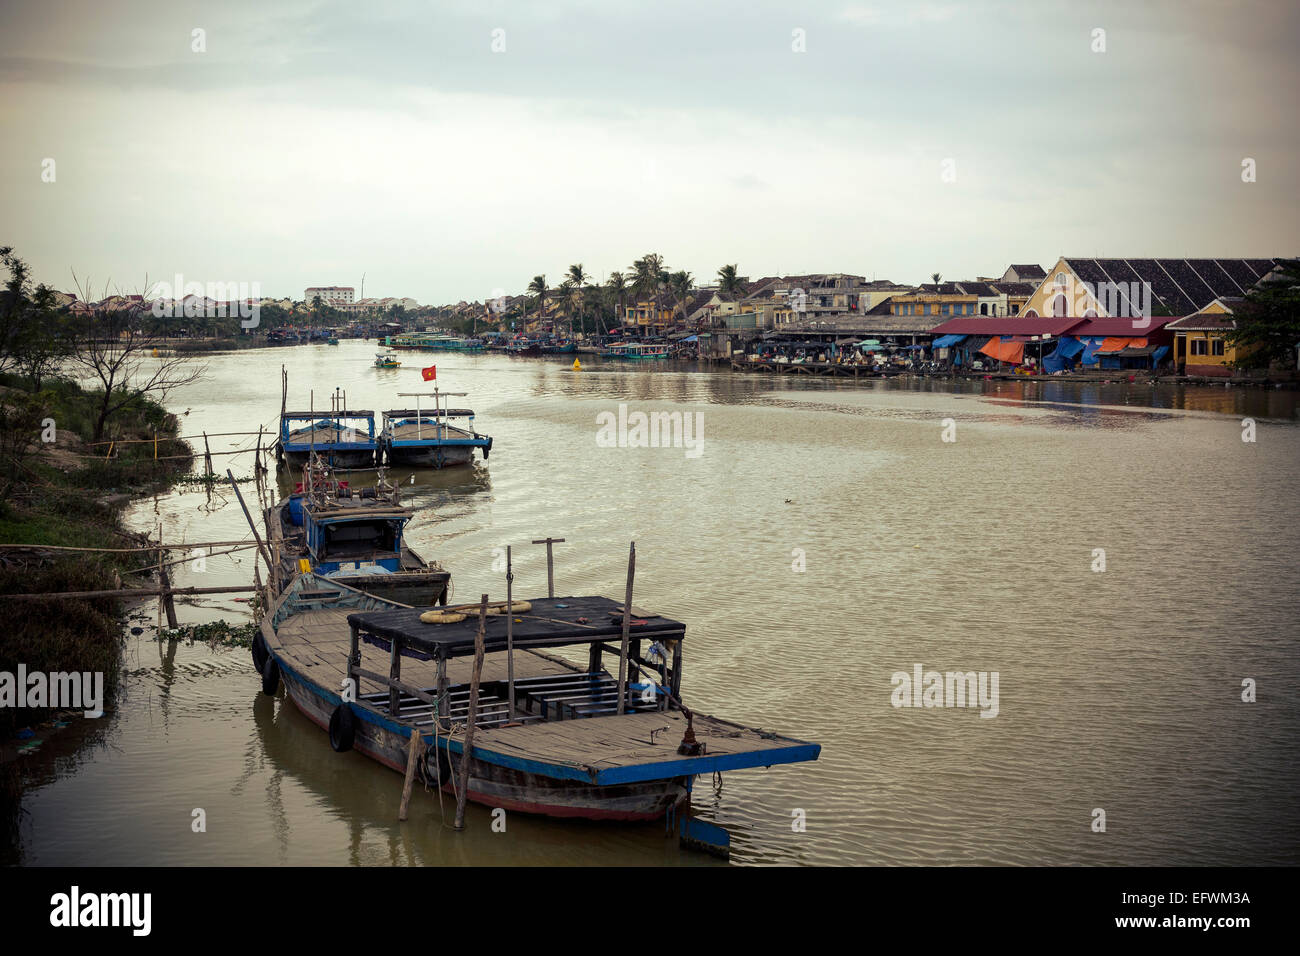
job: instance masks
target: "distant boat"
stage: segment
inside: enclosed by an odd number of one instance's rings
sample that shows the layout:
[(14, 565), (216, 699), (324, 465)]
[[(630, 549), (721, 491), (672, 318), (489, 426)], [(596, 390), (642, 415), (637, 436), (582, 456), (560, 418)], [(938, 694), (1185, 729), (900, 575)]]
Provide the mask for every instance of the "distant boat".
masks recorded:
[(636, 343), (618, 343), (613, 345), (606, 351), (602, 353), (603, 357), (629, 361), (660, 360), (669, 358), (669, 346), (665, 345)]
[(508, 354), (520, 357), (533, 357), (541, 355), (543, 350), (541, 343), (533, 339), (523, 336), (518, 336), (506, 343), (506, 350)]
[[(442, 407), (441, 400), (447, 397), (464, 397), (465, 393), (448, 393), (437, 391), (427, 393), (400, 393), (417, 399), (417, 408), (383, 411), (382, 441), (387, 462), (391, 465), (443, 468), (472, 463), (475, 448), (480, 449), (486, 461), (494, 442), (490, 436), (479, 434), (474, 428), (474, 413), (471, 409)], [(419, 409), (418, 402), (419, 397), (434, 397), (434, 410)], [(449, 424), (451, 417), (468, 419), (468, 430)]]
[(401, 363), (393, 353), (376, 353), (374, 367), (379, 368), (399, 368)]
[(435, 562), (427, 562), (404, 542), (404, 529), (415, 513), (401, 505), (396, 487), (386, 482), (381, 474), (375, 486), (352, 489), (347, 481), (339, 481), (323, 458), (316, 454), (303, 468), (303, 478), (293, 494), (268, 510), (266, 520), (268, 542), (278, 562), (281, 587), (286, 587), (300, 574), (310, 572), (392, 601), (422, 605), (445, 602), (450, 574)]
[(388, 337), (385, 344), (390, 348), (425, 351), (483, 351), (486, 345), (480, 340), (475, 338), (455, 336), (448, 333), (407, 333)]

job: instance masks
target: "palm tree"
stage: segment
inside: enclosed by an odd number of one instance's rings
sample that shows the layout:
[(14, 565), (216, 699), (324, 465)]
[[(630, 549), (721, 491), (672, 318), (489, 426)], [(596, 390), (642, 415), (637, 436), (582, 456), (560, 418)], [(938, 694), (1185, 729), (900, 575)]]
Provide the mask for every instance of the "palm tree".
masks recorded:
[[(581, 263), (570, 265), (568, 272), (567, 281), (571, 287), (569, 295), (570, 303), (577, 311), (580, 326), (585, 332), (584, 311), (585, 313), (584, 286), (589, 278)], [(570, 338), (572, 338), (573, 331), (571, 311), (570, 316)]]
[(930, 275), (936, 287), (936, 291), (938, 291), (938, 287), (941, 283), (942, 275), (937, 272)]
[(545, 315), (547, 294), (549, 290), (547, 284), (545, 275), (538, 275), (533, 278), (528, 287), (527, 291), (532, 293), (538, 298), (538, 320), (544, 319)]
[[(644, 300), (653, 302), (652, 313), (657, 311), (657, 300), (665, 280), (663, 257), (655, 253), (649, 253), (633, 263), (631, 268), (632, 280), (632, 290), (639, 300), (644, 296)], [(649, 329), (655, 318), (650, 316), (647, 328)]]
[(614, 271), (610, 275), (606, 285), (611, 297), (616, 298), (618, 311), (616, 315), (617, 323), (621, 325), (626, 319), (624, 302), (628, 284), (627, 277), (622, 271)]
[(693, 285), (693, 277), (690, 272), (682, 270), (674, 273), (668, 277), (668, 285), (677, 303), (677, 307), (680, 312), (683, 323), (687, 320), (686, 304), (690, 297)]
[(738, 273), (738, 267), (735, 263), (722, 266), (717, 272), (720, 283), (720, 292), (731, 294), (739, 294), (744, 291), (744, 284)]

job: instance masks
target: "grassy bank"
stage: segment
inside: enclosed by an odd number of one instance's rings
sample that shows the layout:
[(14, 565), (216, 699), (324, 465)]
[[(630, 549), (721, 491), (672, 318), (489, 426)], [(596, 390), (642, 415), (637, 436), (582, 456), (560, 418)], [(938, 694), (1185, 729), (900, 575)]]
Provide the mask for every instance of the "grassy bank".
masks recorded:
[[(31, 671), (102, 671), (108, 700), (117, 686), (123, 633), (119, 602), (113, 599), (8, 602), (3, 594), (106, 590), (139, 581), (142, 576), (127, 573), (143, 564), (140, 555), (42, 550), (53, 547), (124, 549), (139, 542), (122, 527), (122, 509), (132, 496), (160, 491), (191, 469), (191, 448), (177, 439), (179, 422), (159, 404), (145, 398), (131, 404), (112, 419), (111, 446), (90, 444), (99, 396), (67, 381), (52, 380), (38, 393), (25, 393), (0, 378), (0, 426), (16, 429), (53, 422), (53, 441), (38, 441), (26, 450), (7, 447), (6, 471), (13, 476), (9, 494), (0, 504), (0, 544), (32, 546), (21, 550), (0, 549), (0, 604), (10, 619), (0, 634), (0, 671), (14, 672), (21, 661)], [(15, 731), (49, 719), (50, 711), (0, 707), (0, 740), (10, 741)]]

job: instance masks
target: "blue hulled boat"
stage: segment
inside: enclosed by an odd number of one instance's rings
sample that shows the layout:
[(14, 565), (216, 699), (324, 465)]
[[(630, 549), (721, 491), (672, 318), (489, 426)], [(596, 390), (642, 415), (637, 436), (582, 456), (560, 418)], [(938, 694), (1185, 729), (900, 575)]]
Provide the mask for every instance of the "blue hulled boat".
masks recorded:
[[(445, 608), (399, 607), (330, 579), (303, 573), (266, 614), (252, 652), (266, 694), (274, 694), (282, 680), (291, 701), (327, 733), (335, 751), (356, 750), (394, 770), (405, 771), (414, 737), (416, 770), (427, 785), (453, 791), (453, 782), (466, 788), (468, 800), (490, 807), (551, 816), (603, 820), (654, 820), (688, 811), (693, 782), (701, 775), (817, 759), (820, 745), (704, 715), (681, 702), (685, 624), (596, 595), (492, 603), (483, 619), (478, 605)], [(355, 681), (356, 697), (344, 701), (338, 686), (345, 677)], [(476, 682), (474, 658), (480, 627), (484, 654)], [(551, 652), (586, 649), (575, 664)], [(473, 723), (472, 747), (466, 739), (466, 728)]]

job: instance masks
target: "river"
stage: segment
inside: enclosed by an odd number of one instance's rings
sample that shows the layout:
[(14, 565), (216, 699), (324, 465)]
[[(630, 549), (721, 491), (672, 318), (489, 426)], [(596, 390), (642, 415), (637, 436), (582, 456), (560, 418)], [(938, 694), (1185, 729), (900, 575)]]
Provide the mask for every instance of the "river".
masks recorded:
[[(637, 541), (636, 603), (686, 622), (684, 700), (693, 708), (823, 744), (819, 761), (697, 781), (696, 811), (732, 831), (734, 864), (1294, 864), (1300, 861), (1300, 704), (1297, 393), (1285, 390), (1048, 382), (885, 383), (607, 365), (465, 354), (404, 355), (401, 370), (374, 370), (372, 342), (212, 355), (206, 380), (168, 398), (186, 436), (275, 428), (282, 364), (289, 366), (289, 407), (325, 407), (335, 386), (358, 408), (409, 406), (396, 392), (428, 391), (417, 366), (437, 363), (437, 386), (462, 393), (495, 443), (489, 462), (399, 480), (419, 513), (407, 533), (411, 544), (453, 571), (454, 599), (504, 598), (504, 575), (493, 570), (494, 549), (513, 545), (516, 595), (546, 594), (545, 549), (528, 541), (556, 536), (556, 593), (622, 595), (629, 540)], [(664, 838), (662, 826), (597, 825), (511, 816), (504, 834), (492, 831), (488, 809), (470, 804), (465, 833), (444, 828), (436, 794), (417, 793), (410, 823), (396, 822), (402, 778), (354, 752), (341, 755), (284, 697), (262, 696), (247, 650), (155, 643), (156, 603), (141, 606), (116, 709), (99, 721), (78, 721), (30, 757), (22, 858), (28, 864), (714, 864)], [(191, 541), (236, 540), (249, 532), (232, 494), (195, 489), (134, 503), (128, 522)], [(976, 708), (894, 707), (894, 674), (924, 670), (998, 672), (998, 713), (989, 720)], [(598, 447), (597, 415), (629, 410), (699, 412), (701, 449)], [(253, 575), (251, 551), (178, 572), (177, 585), (245, 584)], [(248, 619), (247, 604), (221, 596), (180, 603), (181, 622)], [(241, 478), (252, 474), (251, 454), (217, 457)], [(212, 451), (249, 447), (253, 438), (212, 438)], [(1243, 702), (1243, 680), (1255, 681), (1257, 701)], [(191, 828), (196, 808), (206, 813), (206, 833)]]

